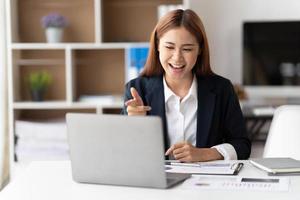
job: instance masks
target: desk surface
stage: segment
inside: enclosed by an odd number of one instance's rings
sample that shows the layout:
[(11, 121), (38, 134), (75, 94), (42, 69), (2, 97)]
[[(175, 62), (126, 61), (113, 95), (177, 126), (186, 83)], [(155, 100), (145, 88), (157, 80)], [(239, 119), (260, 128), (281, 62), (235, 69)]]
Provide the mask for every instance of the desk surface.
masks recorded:
[[(222, 190), (194, 189), (187, 189), (179, 185), (167, 190), (159, 189), (154, 189), (131, 187), (88, 184), (82, 184), (72, 181), (70, 163), (67, 161), (57, 161), (51, 162), (47, 162), (34, 162), (30, 164), (25, 174), (14, 182), (8, 185), (0, 194), (0, 199), (31, 199), (35, 200), (46, 199), (70, 199), (74, 200), (87, 198), (91, 200), (108, 199), (120, 199), (131, 200), (135, 199), (142, 200), (150, 200), (170, 199), (174, 200), (183, 199), (196, 200), (207, 198), (213, 200), (219, 200), (224, 198), (232, 200), (237, 199), (242, 200), (269, 199), (300, 199), (300, 176), (291, 176), (290, 190), (287, 192), (270, 192), (246, 191)], [(266, 173), (252, 166), (248, 161), (244, 161), (245, 165), (238, 176), (257, 177), (267, 177)]]

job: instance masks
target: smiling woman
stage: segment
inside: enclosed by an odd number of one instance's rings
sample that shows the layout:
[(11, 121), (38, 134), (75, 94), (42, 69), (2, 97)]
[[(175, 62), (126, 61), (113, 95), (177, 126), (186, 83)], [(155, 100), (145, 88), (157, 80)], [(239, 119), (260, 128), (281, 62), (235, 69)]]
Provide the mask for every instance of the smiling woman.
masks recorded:
[[(6, 81), (6, 46), (5, 31), (0, 31), (0, 191), (8, 178), (8, 172), (9, 168), (8, 163), (9, 163), (8, 148), (8, 141), (7, 118), (7, 108)], [(5, 1), (0, 1), (0, 30), (6, 30), (5, 27)]]
[(251, 144), (247, 136), (246, 128), (240, 106), (232, 85), (229, 80), (218, 75), (213, 72), (210, 65), (208, 42), (203, 24), (195, 12), (189, 9), (185, 10), (178, 9), (170, 12), (160, 19), (154, 29), (151, 35), (149, 53), (145, 66), (139, 77), (128, 82), (126, 86), (124, 114), (133, 115), (151, 115), (160, 116), (163, 122), (166, 155), (171, 159), (175, 159), (184, 162), (189, 162), (206, 161), (223, 159), (227, 160), (232, 159), (246, 159), (250, 156)]

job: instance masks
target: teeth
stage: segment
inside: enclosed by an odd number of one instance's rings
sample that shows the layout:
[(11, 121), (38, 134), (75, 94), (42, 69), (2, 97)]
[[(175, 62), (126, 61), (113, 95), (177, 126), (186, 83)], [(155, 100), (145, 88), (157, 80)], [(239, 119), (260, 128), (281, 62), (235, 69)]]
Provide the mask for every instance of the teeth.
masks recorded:
[(170, 64), (171, 67), (173, 68), (180, 69), (178, 68), (183, 68), (185, 66), (183, 65), (174, 65)]

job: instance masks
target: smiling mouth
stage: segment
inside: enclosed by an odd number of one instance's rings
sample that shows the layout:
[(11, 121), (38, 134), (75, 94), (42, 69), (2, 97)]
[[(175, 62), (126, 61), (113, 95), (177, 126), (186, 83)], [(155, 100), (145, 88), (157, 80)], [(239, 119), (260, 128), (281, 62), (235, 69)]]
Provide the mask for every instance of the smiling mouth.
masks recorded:
[(169, 66), (174, 69), (182, 69), (186, 66), (184, 65), (173, 65), (169, 63)]

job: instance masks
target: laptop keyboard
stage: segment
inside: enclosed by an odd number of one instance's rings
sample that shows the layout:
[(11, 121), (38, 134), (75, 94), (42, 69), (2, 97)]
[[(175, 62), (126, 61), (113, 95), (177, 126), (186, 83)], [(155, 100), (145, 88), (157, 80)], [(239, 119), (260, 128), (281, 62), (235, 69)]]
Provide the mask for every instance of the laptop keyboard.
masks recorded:
[(170, 186), (172, 185), (180, 182), (183, 181), (191, 175), (186, 174), (172, 173), (166, 173), (166, 177), (167, 185)]
[(167, 185), (169, 185), (177, 180), (175, 179), (177, 178), (168, 178), (166, 179), (167, 181)]

